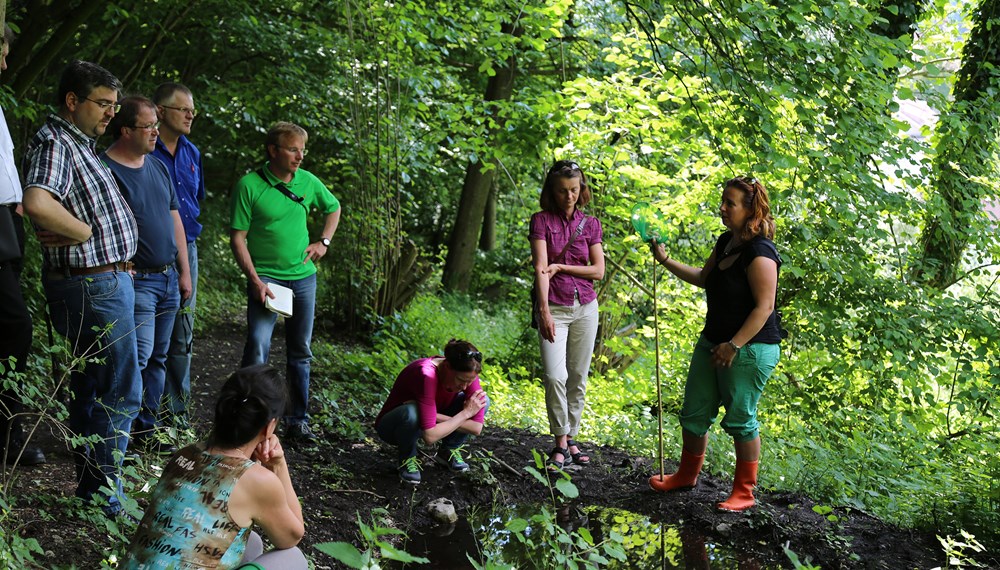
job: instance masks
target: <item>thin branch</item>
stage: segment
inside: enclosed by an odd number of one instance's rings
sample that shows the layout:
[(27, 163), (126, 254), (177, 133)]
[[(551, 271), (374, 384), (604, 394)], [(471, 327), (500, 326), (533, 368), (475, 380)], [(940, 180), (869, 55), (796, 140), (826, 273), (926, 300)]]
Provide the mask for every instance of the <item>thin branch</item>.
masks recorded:
[(650, 298), (654, 298), (653, 292), (611, 257), (607, 255), (606, 259), (619, 271), (623, 274), (635, 285)]
[(377, 498), (384, 500), (386, 498), (371, 491), (360, 489), (325, 489), (331, 492), (346, 493), (363, 493), (372, 495)]

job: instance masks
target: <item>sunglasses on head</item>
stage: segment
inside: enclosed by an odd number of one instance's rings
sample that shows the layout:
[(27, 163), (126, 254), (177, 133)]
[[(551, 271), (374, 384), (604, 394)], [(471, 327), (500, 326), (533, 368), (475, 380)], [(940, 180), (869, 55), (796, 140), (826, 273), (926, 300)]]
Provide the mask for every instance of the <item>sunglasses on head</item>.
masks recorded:
[(726, 187), (735, 185), (738, 183), (746, 184), (752, 187), (758, 183), (758, 181), (755, 177), (747, 176), (738, 176), (725, 182), (723, 186)]
[(580, 166), (576, 162), (569, 160), (560, 160), (555, 162), (552, 166), (549, 171), (550, 174), (562, 170), (577, 171), (581, 171)]
[(463, 356), (463, 360), (468, 360), (473, 359), (479, 362), (482, 362), (483, 357), (481, 352), (477, 351), (470, 350), (465, 352)]

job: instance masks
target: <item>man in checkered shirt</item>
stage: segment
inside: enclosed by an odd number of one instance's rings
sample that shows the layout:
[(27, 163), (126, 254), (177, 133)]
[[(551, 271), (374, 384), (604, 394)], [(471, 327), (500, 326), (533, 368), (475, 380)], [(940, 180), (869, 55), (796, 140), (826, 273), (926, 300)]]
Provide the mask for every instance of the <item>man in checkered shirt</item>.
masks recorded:
[[(118, 109), (120, 81), (108, 71), (90, 62), (74, 61), (63, 71), (58, 90), (58, 112), (50, 116), (28, 144), (24, 159), (24, 209), (34, 224), (43, 252), (42, 280), (54, 328), (68, 340), (75, 355), (88, 360), (71, 374), (70, 427), (76, 435), (92, 437), (90, 444), (76, 448), (77, 496), (87, 501), (96, 500), (108, 515), (116, 515), (122, 510), (121, 462), (127, 447), (131, 425), (140, 407), (141, 391), (133, 313), (135, 302), (133, 281), (127, 266), (137, 250), (137, 224), (113, 177), (95, 152), (95, 139), (102, 134)], [(110, 496), (100, 491), (105, 485), (113, 490)]]

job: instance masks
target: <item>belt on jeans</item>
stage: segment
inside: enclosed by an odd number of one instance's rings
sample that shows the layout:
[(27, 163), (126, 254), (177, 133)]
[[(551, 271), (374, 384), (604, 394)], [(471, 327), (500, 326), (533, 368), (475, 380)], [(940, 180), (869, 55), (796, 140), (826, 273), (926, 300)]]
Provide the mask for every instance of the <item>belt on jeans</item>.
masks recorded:
[(90, 275), (107, 272), (120, 271), (132, 271), (133, 265), (130, 260), (125, 262), (117, 262), (98, 266), (82, 268), (65, 267), (52, 269), (49, 273), (49, 277), (54, 279), (65, 278), (72, 276)]
[(173, 264), (164, 265), (150, 268), (135, 268), (134, 271), (137, 274), (148, 274), (165, 273), (169, 270), (174, 267)]

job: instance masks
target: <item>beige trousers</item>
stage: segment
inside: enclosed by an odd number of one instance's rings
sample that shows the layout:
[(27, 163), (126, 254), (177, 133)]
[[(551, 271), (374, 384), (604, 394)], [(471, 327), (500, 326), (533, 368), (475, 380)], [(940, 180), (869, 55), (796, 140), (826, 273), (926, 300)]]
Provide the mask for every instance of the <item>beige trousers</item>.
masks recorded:
[(556, 436), (567, 435), (574, 437), (578, 434), (583, 411), (590, 363), (593, 353), (598, 327), (598, 304), (596, 300), (582, 306), (575, 300), (573, 306), (550, 305), (549, 309), (555, 325), (555, 342), (551, 343), (539, 336), (547, 412), (551, 433)]

